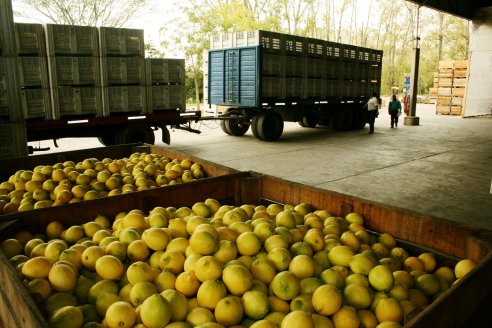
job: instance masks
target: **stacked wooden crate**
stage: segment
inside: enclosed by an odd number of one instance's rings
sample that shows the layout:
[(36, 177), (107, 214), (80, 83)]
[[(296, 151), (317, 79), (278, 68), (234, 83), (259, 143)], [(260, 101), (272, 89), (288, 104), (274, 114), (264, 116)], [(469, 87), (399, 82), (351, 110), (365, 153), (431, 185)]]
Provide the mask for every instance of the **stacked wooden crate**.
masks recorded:
[(145, 70), (144, 59), (145, 54), (144, 45), (144, 31), (137, 29), (129, 29), (105, 27), (101, 27), (99, 30), (102, 82), (103, 108), (105, 116), (109, 116), (116, 113), (123, 113), (146, 114)]
[(53, 117), (50, 97), (48, 77), (48, 65), (46, 51), (46, 44), (43, 26), (40, 24), (15, 23), (15, 29), (16, 47), (20, 87), (21, 87), (21, 106), (25, 118), (35, 118), (50, 119)]
[(435, 72), (433, 78), (433, 87), (431, 88), (429, 88), (429, 95), (430, 103), (437, 104), (438, 93), (437, 95), (437, 93), (439, 85), (439, 79), (438, 72)]
[(145, 59), (146, 75), (147, 107), (148, 113), (166, 110), (176, 110), (185, 111), (186, 107), (185, 100), (185, 59), (150, 58)]
[(0, 0), (0, 158), (5, 158), (23, 156), (27, 155), (26, 133), (23, 113), (21, 109), (20, 98), (21, 93), (17, 66), (18, 62), (17, 60), (16, 41), (12, 7), (11, 1), (4, 1)]
[(102, 116), (99, 65), (98, 57), (99, 52), (97, 28), (88, 26), (76, 26), (47, 24), (46, 29), (46, 34), (48, 41), (48, 59), (51, 93), (53, 108), (53, 116), (56, 120), (62, 117), (97, 116)]
[(439, 61), (439, 69), (437, 81), (437, 94), (436, 113), (438, 114), (453, 115), (461, 115), (463, 114), (465, 90), (466, 85), (468, 61), (466, 60), (452, 60), (448, 61)]

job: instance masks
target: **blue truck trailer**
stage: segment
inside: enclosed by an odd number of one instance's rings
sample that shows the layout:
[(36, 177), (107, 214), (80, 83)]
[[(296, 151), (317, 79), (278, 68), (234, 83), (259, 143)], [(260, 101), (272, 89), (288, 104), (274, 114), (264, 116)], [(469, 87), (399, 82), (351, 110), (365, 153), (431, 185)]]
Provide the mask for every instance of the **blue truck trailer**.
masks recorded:
[(255, 137), (265, 141), (274, 141), (282, 135), (284, 122), (297, 122), (303, 127), (315, 127), (319, 125), (329, 125), (338, 130), (363, 129), (367, 122), (367, 114), (364, 106), (372, 92), (380, 93), (382, 60), (383, 51), (328, 41), (265, 31), (258, 30), (254, 31), (221, 34), (212, 38), (208, 58), (206, 91), (209, 104), (216, 105), (223, 110), (221, 114), (232, 118), (221, 122), (222, 130), (228, 135), (243, 136), (250, 127)]

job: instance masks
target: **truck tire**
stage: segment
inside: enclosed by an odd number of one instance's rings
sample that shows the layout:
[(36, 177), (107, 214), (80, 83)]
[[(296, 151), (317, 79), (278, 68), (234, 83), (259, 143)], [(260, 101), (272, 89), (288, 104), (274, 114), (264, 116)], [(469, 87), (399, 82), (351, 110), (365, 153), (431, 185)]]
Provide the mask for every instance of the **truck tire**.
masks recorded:
[(151, 127), (144, 124), (138, 124), (136, 125), (131, 125), (125, 127), (117, 133), (116, 142), (120, 144), (141, 143), (154, 144), (155, 140), (155, 136), (153, 131)]
[(116, 137), (114, 133), (106, 133), (108, 134), (104, 134), (97, 138), (102, 145), (107, 146), (111, 146), (116, 144)]
[(251, 121), (251, 130), (255, 138), (261, 140), (261, 139), (258, 132), (258, 119), (260, 115), (254, 115)]
[(310, 115), (308, 116), (304, 116), (302, 121), (299, 121), (298, 123), (301, 127), (305, 127), (314, 128), (318, 125), (318, 119), (316, 116)]
[(341, 131), (347, 131), (351, 129), (353, 124), (354, 118), (354, 111), (353, 111), (351, 106), (345, 106), (340, 108), (339, 108), (336, 113), (333, 124), (335, 129)]
[(220, 126), (222, 130), (225, 134), (229, 135), (233, 134), (228, 130), (228, 127), (225, 122), (226, 122), (225, 120), (221, 120), (220, 122)]
[(259, 114), (256, 123), (256, 127), (260, 140), (267, 141), (274, 141), (278, 139), (282, 135), (284, 124), (282, 116), (278, 113), (274, 111), (266, 111)]
[(245, 124), (241, 121), (243, 120), (236, 119), (232, 119), (234, 120), (225, 120), (220, 123), (224, 122), (225, 127), (226, 129), (229, 133), (229, 135), (238, 136), (242, 136), (247, 132), (249, 128), (249, 124)]
[(358, 107), (354, 108), (354, 114), (353, 129), (356, 130), (360, 130), (364, 128), (366, 124), (368, 119), (368, 115), (367, 110), (363, 107)]

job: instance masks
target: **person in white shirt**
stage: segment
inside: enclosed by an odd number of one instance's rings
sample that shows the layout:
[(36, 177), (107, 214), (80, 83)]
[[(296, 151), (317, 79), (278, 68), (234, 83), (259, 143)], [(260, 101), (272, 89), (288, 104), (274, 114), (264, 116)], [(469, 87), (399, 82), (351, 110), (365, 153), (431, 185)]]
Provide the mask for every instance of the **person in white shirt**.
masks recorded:
[(371, 98), (369, 100), (366, 105), (368, 110), (368, 121), (370, 128), (369, 134), (373, 134), (374, 132), (374, 128), (375, 118), (377, 117), (379, 108), (379, 102), (377, 98), (376, 92), (372, 92)]

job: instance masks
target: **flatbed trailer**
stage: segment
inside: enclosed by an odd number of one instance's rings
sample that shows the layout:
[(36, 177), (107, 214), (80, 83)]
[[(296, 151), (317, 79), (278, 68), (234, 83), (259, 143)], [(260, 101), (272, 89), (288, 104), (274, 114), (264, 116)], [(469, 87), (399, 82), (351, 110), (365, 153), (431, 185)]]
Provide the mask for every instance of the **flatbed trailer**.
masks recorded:
[(154, 145), (155, 139), (154, 131), (160, 128), (162, 131), (162, 141), (168, 145), (170, 142), (170, 136), (167, 126), (182, 129), (192, 132), (200, 132), (191, 128), (191, 123), (201, 119), (201, 111), (163, 111), (149, 114), (138, 115), (116, 115), (108, 117), (91, 117), (85, 118), (77, 117), (70, 119), (46, 120), (27, 120), (26, 125), (27, 141), (54, 140), (62, 138), (89, 137), (97, 137), (102, 144), (107, 146), (119, 144), (126, 144), (140, 142)]

